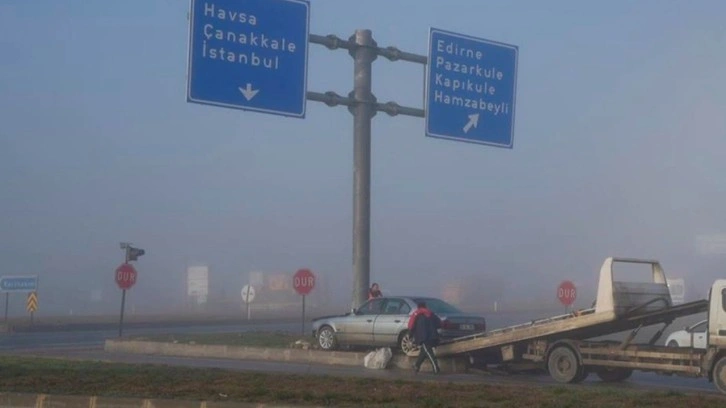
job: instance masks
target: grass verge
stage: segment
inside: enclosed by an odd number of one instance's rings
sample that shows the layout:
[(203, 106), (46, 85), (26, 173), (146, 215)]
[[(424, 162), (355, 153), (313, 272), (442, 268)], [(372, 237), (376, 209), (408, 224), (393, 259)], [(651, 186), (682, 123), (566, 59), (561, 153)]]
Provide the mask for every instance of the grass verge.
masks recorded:
[(227, 370), (62, 360), (19, 357), (0, 357), (0, 392), (41, 393), (63, 395), (91, 395), (115, 397), (127, 397), (290, 404), (300, 405), (420, 407), (578, 407), (688, 407), (692, 408), (723, 407), (726, 402), (726, 397), (715, 395), (694, 395), (672, 392), (635, 391), (622, 388), (564, 387), (520, 385), (467, 384), (446, 382), (444, 377), (437, 381), (418, 381), (357, 378), (238, 372)]

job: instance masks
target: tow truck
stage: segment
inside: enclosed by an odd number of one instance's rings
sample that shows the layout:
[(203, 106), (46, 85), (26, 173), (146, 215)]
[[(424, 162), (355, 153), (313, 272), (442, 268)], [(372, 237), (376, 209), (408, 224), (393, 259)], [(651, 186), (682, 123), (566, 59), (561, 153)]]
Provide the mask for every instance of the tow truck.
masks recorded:
[[(501, 363), (507, 365), (527, 364), (546, 369), (554, 380), (563, 383), (578, 383), (594, 372), (602, 381), (613, 382), (625, 380), (636, 370), (693, 377), (707, 377), (721, 393), (726, 393), (726, 279), (715, 280), (710, 290), (708, 299), (673, 305), (663, 268), (657, 260), (609, 257), (603, 263), (600, 269), (597, 297), (592, 308), (586, 309), (442, 342), (436, 349), (437, 356), (478, 354), (496, 358)], [(707, 349), (677, 348), (655, 345), (665, 330), (675, 319), (705, 312), (708, 316)], [(617, 263), (650, 265), (651, 278), (647, 281), (634, 282), (614, 279), (613, 265)], [(646, 343), (635, 343), (634, 339), (642, 328), (663, 324)], [(630, 331), (622, 340), (595, 340), (599, 338)]]

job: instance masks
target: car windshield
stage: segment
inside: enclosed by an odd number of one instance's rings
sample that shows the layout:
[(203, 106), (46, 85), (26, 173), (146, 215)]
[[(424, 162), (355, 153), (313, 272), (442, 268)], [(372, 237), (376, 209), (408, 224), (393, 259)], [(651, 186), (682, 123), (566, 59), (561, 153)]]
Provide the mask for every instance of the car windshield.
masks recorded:
[(463, 313), (455, 307), (449, 304), (442, 300), (433, 298), (417, 298), (412, 300), (417, 303), (421, 301), (426, 302), (427, 307), (432, 311), (437, 314), (450, 314)]
[(690, 327), (691, 328), (686, 331), (694, 332), (698, 332), (705, 331), (706, 329), (707, 320), (704, 320)]

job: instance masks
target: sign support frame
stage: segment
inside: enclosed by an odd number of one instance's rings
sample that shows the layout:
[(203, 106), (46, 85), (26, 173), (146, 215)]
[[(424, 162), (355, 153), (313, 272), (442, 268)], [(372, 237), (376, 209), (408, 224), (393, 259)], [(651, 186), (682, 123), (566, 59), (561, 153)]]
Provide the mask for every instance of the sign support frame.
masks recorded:
[[(345, 105), (354, 116), (354, 133), (353, 244), (353, 270), (352, 307), (356, 307), (365, 302), (370, 279), (370, 187), (371, 165), (371, 120), (379, 110), (391, 116), (404, 115), (427, 119), (426, 104), (427, 91), (425, 85), (422, 94), (424, 101), (424, 109), (402, 106), (392, 101), (380, 104), (371, 92), (372, 72), (372, 62), (380, 55), (391, 61), (405, 61), (421, 64), (426, 68), (430, 63), (428, 56), (402, 51), (395, 47), (378, 47), (369, 29), (357, 30), (347, 41), (333, 34), (323, 36), (309, 33), (310, 27), (308, 10), (306, 53), (304, 91), (304, 99), (324, 103), (330, 107)], [(323, 45), (330, 50), (346, 49), (354, 59), (354, 90), (345, 97), (331, 91), (323, 93), (309, 91), (307, 87), (308, 43)], [(232, 106), (244, 110), (262, 113), (281, 114), (280, 112), (267, 112), (255, 108)], [(187, 102), (198, 102), (189, 97), (189, 82), (188, 80)], [(193, 21), (190, 20), (189, 37), (191, 42)], [(425, 68), (423, 82), (427, 83), (426, 79), (427, 73)], [(249, 87), (245, 91), (249, 93), (254, 91)], [(192, 77), (188, 68), (188, 77)], [(190, 50), (188, 58), (192, 59)], [(303, 114), (297, 117), (304, 117), (304, 107)], [(296, 115), (282, 114), (288, 116)]]
[[(326, 36), (310, 34), (308, 42), (324, 46), (330, 50), (346, 49), (354, 59), (354, 90), (346, 98), (332, 91), (321, 93), (307, 90), (307, 99), (325, 104), (330, 107), (345, 105), (354, 116), (354, 188), (353, 259), (353, 290), (351, 302), (352, 307), (356, 307), (366, 301), (370, 277), (370, 177), (371, 171), (370, 148), (371, 139), (370, 130), (371, 119), (378, 112), (384, 112), (390, 116), (402, 115), (426, 119), (427, 75), (427, 67), (430, 63), (428, 56), (403, 51), (395, 47), (379, 47), (373, 38), (371, 30), (356, 30), (348, 41), (332, 34)], [(404, 61), (420, 64), (424, 67), (422, 81), (424, 85), (422, 92), (423, 109), (398, 105), (395, 101), (380, 103), (371, 92), (372, 63), (379, 55), (391, 61)]]

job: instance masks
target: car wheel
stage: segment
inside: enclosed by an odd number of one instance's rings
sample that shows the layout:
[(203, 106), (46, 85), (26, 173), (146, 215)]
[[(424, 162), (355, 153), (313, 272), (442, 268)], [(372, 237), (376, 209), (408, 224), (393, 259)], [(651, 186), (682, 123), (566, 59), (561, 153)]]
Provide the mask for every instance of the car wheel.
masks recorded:
[(402, 352), (408, 356), (415, 356), (418, 354), (419, 348), (415, 343), (412, 337), (408, 331), (404, 331), (399, 337), (399, 347)]
[(674, 340), (672, 340), (667, 343), (667, 347), (671, 347), (675, 348), (679, 347), (679, 344)]
[(318, 332), (317, 338), (319, 347), (324, 350), (334, 350), (337, 346), (337, 341), (333, 329), (329, 326), (322, 326)]

